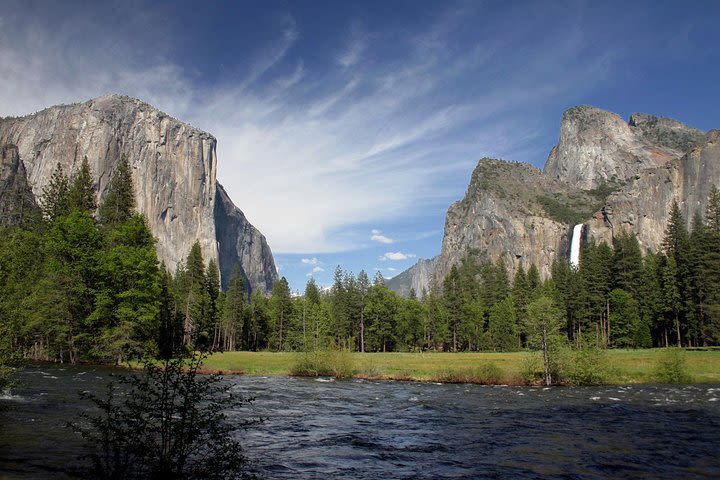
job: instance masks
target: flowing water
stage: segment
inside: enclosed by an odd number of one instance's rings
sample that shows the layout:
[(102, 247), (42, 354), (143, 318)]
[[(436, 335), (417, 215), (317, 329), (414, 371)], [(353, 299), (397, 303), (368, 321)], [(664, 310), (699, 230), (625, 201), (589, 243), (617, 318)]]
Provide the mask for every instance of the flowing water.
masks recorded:
[[(672, 386), (627, 386), (568, 388), (496, 387), (403, 382), (335, 381), (328, 379), (227, 377), (234, 390), (257, 398), (249, 413), (269, 420), (238, 435), (253, 461), (252, 471), (262, 478), (384, 479), (391, 478), (669, 478), (720, 478), (720, 385)], [(101, 391), (112, 369), (31, 364), (16, 374), (21, 384), (14, 395), (0, 398), (0, 478), (67, 478), (64, 473), (83, 451), (78, 438), (63, 425), (89, 406), (78, 398), (79, 390)]]
[(582, 234), (583, 224), (576, 224), (573, 229), (573, 232), (571, 240), (570, 261), (571, 265), (575, 267), (579, 267), (581, 244), (581, 240)]

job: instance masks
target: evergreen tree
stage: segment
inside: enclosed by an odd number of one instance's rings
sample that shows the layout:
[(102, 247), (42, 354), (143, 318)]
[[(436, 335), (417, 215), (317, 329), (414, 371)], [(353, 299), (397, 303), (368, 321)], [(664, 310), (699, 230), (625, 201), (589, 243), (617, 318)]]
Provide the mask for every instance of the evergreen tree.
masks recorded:
[(154, 239), (142, 215), (136, 214), (107, 233), (105, 247), (97, 256), (98, 260), (97, 275), (98, 283), (95, 296), (95, 308), (89, 321), (97, 327), (98, 335), (94, 355), (103, 359), (114, 359), (117, 364), (132, 356), (137, 356), (147, 351), (156, 351), (159, 328), (158, 319), (161, 298), (160, 277)]
[(271, 319), (270, 337), (269, 338), (271, 348), (282, 351), (288, 348), (288, 332), (291, 328), (292, 316), (292, 303), (289, 286), (284, 276), (278, 281), (274, 283), (270, 299)]
[(638, 304), (634, 297), (628, 292), (621, 289), (614, 289), (609, 295), (611, 308), (610, 321), (610, 342), (613, 347), (630, 348), (647, 347), (651, 346), (650, 332), (647, 325), (641, 318), (638, 311)]
[(531, 264), (530, 268), (528, 269), (527, 278), (528, 289), (532, 295), (536, 291), (541, 284), (541, 280), (539, 272), (535, 264)]
[(239, 265), (235, 264), (229, 279), (227, 292), (222, 313), (222, 322), (220, 332), (220, 347), (225, 351), (233, 351), (237, 349), (237, 340), (243, 331), (244, 327), (245, 305), (245, 287), (242, 272)]
[[(684, 334), (687, 334), (689, 308), (688, 303), (691, 298), (689, 281), (691, 270), (689, 237), (686, 225), (686, 221), (677, 202), (673, 201), (663, 243), (666, 254), (675, 264), (671, 266), (675, 272), (675, 288), (679, 299), (673, 308), (678, 339), (678, 345), (681, 346)], [(668, 302), (673, 303), (675, 299), (668, 299)]]
[(621, 289), (636, 296), (640, 288), (642, 272), (642, 253), (636, 236), (627, 232), (623, 232), (614, 236), (613, 241), (612, 276), (613, 284), (614, 288)]
[(51, 223), (60, 216), (69, 213), (69, 182), (63, 171), (61, 164), (58, 162), (55, 169), (52, 174), (49, 183), (42, 190), (42, 194), (39, 202), (42, 213), (47, 222)]
[(502, 301), (495, 304), (490, 311), (488, 332), (490, 336), (494, 351), (510, 351), (519, 348), (519, 339), (517, 327), (516, 308), (513, 296), (508, 296)]
[(367, 303), (365, 307), (365, 315), (369, 322), (368, 333), (368, 344), (372, 350), (385, 352), (393, 350), (395, 342), (393, 334), (395, 330), (394, 322), (397, 310), (397, 297), (383, 282), (372, 286), (369, 290), (367, 298)]
[(117, 165), (113, 173), (108, 190), (100, 205), (99, 214), (99, 219), (101, 224), (107, 227), (111, 227), (121, 223), (128, 219), (133, 213), (135, 206), (134, 192), (131, 171), (127, 158), (123, 155)]
[(70, 209), (79, 209), (93, 213), (97, 207), (95, 199), (95, 189), (90, 168), (87, 157), (84, 157), (80, 168), (72, 183), (69, 187), (68, 194), (68, 203)]
[(360, 317), (359, 334), (359, 347), (360, 352), (365, 352), (365, 323), (364, 310), (366, 305), (366, 301), (370, 286), (369, 279), (365, 271), (361, 270), (358, 276), (358, 283), (357, 281), (359, 300)]

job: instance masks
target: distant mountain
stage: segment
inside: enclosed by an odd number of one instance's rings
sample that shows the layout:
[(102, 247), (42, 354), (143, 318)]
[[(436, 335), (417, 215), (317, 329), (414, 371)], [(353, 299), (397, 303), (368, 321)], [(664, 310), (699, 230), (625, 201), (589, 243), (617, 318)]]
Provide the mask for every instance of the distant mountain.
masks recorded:
[(416, 264), (403, 272), (386, 281), (386, 285), (401, 296), (408, 297), (413, 289), (419, 299), (422, 295), (423, 291), (430, 292), (430, 283), (432, 280), (437, 260), (437, 256), (431, 259), (419, 259)]
[[(645, 114), (633, 114), (627, 123), (615, 114), (589, 106), (579, 106), (567, 110), (562, 117), (559, 142), (551, 151), (543, 172), (527, 164), (485, 158), (480, 160), (472, 175), (465, 197), (448, 208), (442, 245), (432, 276), (434, 282), (441, 282), (450, 269), (469, 251), (482, 255), (494, 262), (501, 258), (512, 275), (521, 264), (526, 269), (534, 263), (543, 277), (549, 277), (552, 263), (557, 258), (568, 258), (574, 224), (584, 224), (583, 237), (611, 243), (614, 232), (626, 231), (636, 234), (643, 250), (660, 250), (672, 200), (678, 202), (688, 222), (696, 212), (703, 213), (711, 185), (720, 183), (720, 131), (712, 130), (706, 133), (673, 120)], [(416, 266), (397, 276), (403, 279), (411, 277)]]
[(92, 169), (99, 198), (105, 194), (113, 168), (122, 156), (126, 156), (132, 169), (137, 210), (146, 216), (151, 230), (158, 240), (158, 256), (171, 271), (187, 256), (194, 242), (199, 240), (205, 260), (216, 259), (225, 282), (236, 263), (240, 265), (248, 285), (254, 290), (269, 291), (277, 277), (273, 256), (263, 235), (248, 222), (242, 212), (235, 206), (217, 181), (216, 139), (211, 135), (177, 120), (139, 100), (123, 96), (111, 95), (79, 104), (55, 106), (25, 117), (0, 119), (0, 145), (3, 149), (3, 173), (9, 164), (7, 178), (26, 179), (0, 182), (0, 199), (11, 195), (7, 185), (20, 185), (25, 180), (36, 200), (47, 185), (58, 161), (66, 174), (72, 177), (86, 156)]

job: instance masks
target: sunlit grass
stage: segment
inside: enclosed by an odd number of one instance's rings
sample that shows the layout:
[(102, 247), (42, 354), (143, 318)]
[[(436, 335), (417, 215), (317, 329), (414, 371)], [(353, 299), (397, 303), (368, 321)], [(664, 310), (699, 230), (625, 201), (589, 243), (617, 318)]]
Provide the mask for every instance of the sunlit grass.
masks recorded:
[[(522, 383), (522, 370), (526, 352), (491, 353), (445, 353), (428, 352), (424, 353), (351, 353), (354, 376), (363, 378), (432, 381), (454, 380), (483, 383)], [(215, 353), (207, 359), (204, 366), (206, 371), (220, 371), (224, 373), (241, 373), (249, 375), (270, 376), (289, 375), (298, 359), (298, 353), (252, 352)], [(664, 349), (645, 349), (641, 350), (608, 350), (609, 375), (608, 382), (616, 384), (635, 383), (652, 383), (656, 381), (656, 368), (664, 353)], [(720, 350), (688, 350), (684, 352), (687, 370), (695, 383), (720, 383)]]

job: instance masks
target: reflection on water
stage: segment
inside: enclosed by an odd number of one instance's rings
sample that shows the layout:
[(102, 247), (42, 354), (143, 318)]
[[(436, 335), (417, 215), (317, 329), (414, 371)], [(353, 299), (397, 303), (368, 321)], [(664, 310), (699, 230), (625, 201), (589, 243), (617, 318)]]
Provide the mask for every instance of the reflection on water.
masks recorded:
[[(265, 423), (238, 434), (253, 462), (252, 470), (264, 478), (547, 478), (720, 478), (720, 387), (716, 385), (674, 386), (635, 386), (583, 388), (532, 388), (359, 381), (329, 381), (325, 379), (228, 377), (235, 390), (257, 398), (250, 415), (270, 417)], [(0, 478), (64, 478), (64, 474), (82, 452), (78, 439), (63, 425), (88, 406), (76, 394), (81, 390), (99, 391), (112, 370), (96, 367), (69, 367), (42, 365), (25, 367), (18, 375), (22, 385), (13, 396), (0, 397), (0, 404), (7, 409), (0, 413)], [(228, 412), (230, 417), (246, 416), (249, 412)]]

